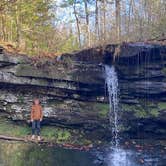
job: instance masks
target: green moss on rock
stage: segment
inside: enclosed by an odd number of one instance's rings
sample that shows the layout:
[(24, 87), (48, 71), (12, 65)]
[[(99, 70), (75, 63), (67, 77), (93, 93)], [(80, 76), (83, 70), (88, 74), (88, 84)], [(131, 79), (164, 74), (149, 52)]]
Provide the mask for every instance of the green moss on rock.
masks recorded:
[(62, 142), (69, 141), (71, 137), (71, 132), (69, 130), (60, 128), (52, 127), (43, 127), (41, 134), (46, 138), (50, 140), (56, 140), (56, 142)]
[(145, 110), (141, 109), (137, 110), (136, 110), (134, 114), (137, 118), (145, 118), (149, 115), (148, 114)]
[[(137, 118), (145, 118), (154, 117), (158, 117), (159, 113), (159, 108), (157, 107), (157, 103), (149, 102), (143, 103), (145, 102), (140, 102), (140, 104), (131, 105), (127, 104), (123, 104), (122, 107), (123, 111), (132, 112), (133, 112), (133, 115)], [(166, 104), (164, 103), (160, 103), (159, 105), (160, 109), (164, 109), (165, 108), (166, 110)]]
[(20, 103), (24, 103), (24, 96), (23, 95), (19, 95), (17, 99), (18, 102)]
[(125, 104), (122, 105), (122, 110), (125, 111), (129, 112), (135, 110), (136, 109), (135, 105)]
[(158, 106), (160, 110), (162, 110), (166, 109), (166, 103), (164, 102), (160, 102), (159, 104), (158, 102)]
[(156, 108), (154, 108), (150, 110), (150, 114), (154, 117), (158, 117), (159, 113), (159, 110)]
[(107, 117), (109, 113), (109, 104), (106, 104), (98, 103), (96, 106), (99, 111), (99, 115), (102, 117)]
[(163, 74), (166, 75), (166, 68), (165, 66), (162, 70)]

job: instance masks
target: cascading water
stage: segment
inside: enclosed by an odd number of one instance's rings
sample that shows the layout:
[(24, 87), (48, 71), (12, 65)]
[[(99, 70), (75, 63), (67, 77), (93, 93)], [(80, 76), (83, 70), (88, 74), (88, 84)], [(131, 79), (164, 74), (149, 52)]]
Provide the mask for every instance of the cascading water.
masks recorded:
[[(119, 141), (119, 125), (118, 121), (119, 117), (119, 110), (118, 106), (119, 102), (118, 93), (118, 79), (117, 74), (115, 70), (114, 66), (110, 66), (106, 65), (105, 68), (105, 77), (108, 92), (110, 109), (110, 113), (109, 117), (110, 121), (110, 124), (112, 128), (112, 136), (113, 134), (112, 140), (112, 144), (110, 153), (108, 153), (106, 160), (107, 165), (110, 166), (133, 166), (133, 163), (130, 157), (131, 156), (130, 152), (124, 150), (120, 148)], [(134, 166), (136, 166), (135, 164)]]
[(118, 96), (118, 79), (117, 74), (115, 70), (114, 66), (111, 66), (105, 65), (105, 69), (106, 83), (108, 91), (109, 96), (110, 110), (110, 122), (112, 129), (113, 138), (112, 140), (113, 146), (114, 144), (117, 148), (119, 140), (118, 137), (118, 106), (119, 101)]

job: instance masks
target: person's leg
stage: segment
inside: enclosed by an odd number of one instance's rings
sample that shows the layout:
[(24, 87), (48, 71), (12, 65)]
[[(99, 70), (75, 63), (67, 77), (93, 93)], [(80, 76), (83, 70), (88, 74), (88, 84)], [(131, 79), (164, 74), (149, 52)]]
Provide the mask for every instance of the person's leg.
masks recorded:
[(38, 140), (40, 141), (41, 140), (40, 135), (40, 120), (38, 120), (37, 123), (37, 130)]
[(35, 127), (36, 129), (35, 121), (33, 121), (32, 124), (32, 139), (36, 138), (35, 137)]

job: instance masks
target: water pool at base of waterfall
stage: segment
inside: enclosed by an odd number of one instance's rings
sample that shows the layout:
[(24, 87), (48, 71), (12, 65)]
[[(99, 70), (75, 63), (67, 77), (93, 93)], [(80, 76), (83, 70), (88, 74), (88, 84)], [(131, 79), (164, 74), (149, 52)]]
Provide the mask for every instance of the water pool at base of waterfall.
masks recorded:
[(77, 150), (67, 149), (62, 148), (54, 146), (39, 145), (35, 144), (19, 142), (0, 141), (0, 166), (165, 166), (166, 162), (166, 141), (152, 140), (154, 141), (136, 140), (138, 141), (132, 140), (128, 140), (118, 147), (110, 147), (110, 144), (103, 147), (98, 147), (86, 152)]
[(142, 140), (128, 140), (121, 144), (117, 147), (109, 147), (105, 148), (103, 152), (98, 152), (97, 154), (99, 162), (103, 161), (102, 162), (101, 165), (104, 166), (166, 166), (166, 140), (144, 140), (140, 139)]

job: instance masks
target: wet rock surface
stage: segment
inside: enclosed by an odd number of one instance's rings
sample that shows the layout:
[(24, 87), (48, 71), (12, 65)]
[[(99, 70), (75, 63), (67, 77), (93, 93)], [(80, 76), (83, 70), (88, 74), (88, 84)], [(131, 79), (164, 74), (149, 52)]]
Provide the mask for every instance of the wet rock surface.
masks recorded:
[(98, 132), (104, 137), (109, 130), (109, 115), (108, 117), (109, 108), (107, 94), (105, 84), (104, 63), (115, 65), (118, 74), (120, 94), (120, 104), (121, 114), (119, 120), (122, 125), (121, 131), (135, 133), (139, 127), (146, 132), (165, 135), (166, 133), (164, 126), (166, 123), (166, 82), (166, 46), (136, 43), (129, 44), (115, 45), (108, 45), (104, 48), (87, 49), (82, 51), (64, 55), (51, 59), (41, 59), (37, 62), (32, 59), (25, 56), (9, 56), (1, 50), (0, 57), (0, 111), (6, 114), (7, 117), (13, 120), (17, 120), (25, 121), (29, 120), (30, 109), (32, 101), (35, 97), (40, 97), (44, 110), (44, 123), (50, 125), (55, 125), (73, 128), (82, 128), (89, 131)]
[(43, 59), (36, 62), (32, 59), (22, 56), (9, 56), (1, 52), (0, 57), (0, 106), (1, 113), (5, 113), (7, 117), (15, 121), (23, 121), (28, 122), (33, 99), (36, 97), (40, 98), (44, 111), (44, 120), (43, 124), (60, 126), (70, 128), (82, 129), (96, 133), (100, 133), (104, 134), (105, 131), (109, 130), (109, 119), (107, 115), (109, 108), (107, 103), (103, 103), (104, 99), (104, 79), (102, 66), (97, 63), (90, 63), (78, 62), (64, 54), (61, 58), (49, 59)]

